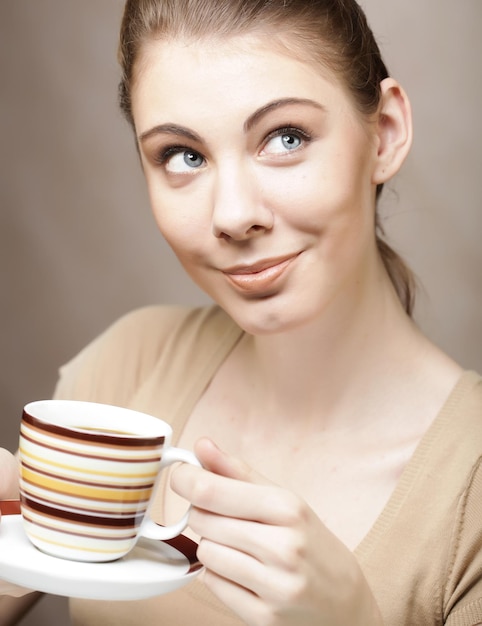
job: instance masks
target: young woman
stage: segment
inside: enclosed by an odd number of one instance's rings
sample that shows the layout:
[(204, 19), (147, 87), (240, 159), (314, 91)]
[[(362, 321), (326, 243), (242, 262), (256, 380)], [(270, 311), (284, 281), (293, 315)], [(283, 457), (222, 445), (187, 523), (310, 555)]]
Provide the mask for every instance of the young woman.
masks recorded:
[(113, 326), (64, 368), (55, 396), (120, 404), (154, 414), (172, 423), (178, 445), (196, 450), (204, 468), (178, 467), (159, 495), (169, 520), (191, 501), (190, 533), (199, 541), (199, 557), (206, 567), (204, 578), (177, 592), (142, 602), (71, 601), (74, 625), (176, 624), (310, 626), (442, 625), (471, 626), (482, 623), (481, 441), (482, 384), (477, 374), (465, 372), (426, 339), (412, 322), (413, 280), (406, 266), (381, 238), (376, 210), (383, 184), (397, 173), (410, 149), (412, 134), (410, 103), (401, 86), (389, 76), (362, 11), (355, 0), (127, 0), (121, 33), (120, 58), (122, 66), (121, 105), (132, 126), (158, 227), (191, 277), (217, 304), (205, 309), (154, 307), (131, 313)]

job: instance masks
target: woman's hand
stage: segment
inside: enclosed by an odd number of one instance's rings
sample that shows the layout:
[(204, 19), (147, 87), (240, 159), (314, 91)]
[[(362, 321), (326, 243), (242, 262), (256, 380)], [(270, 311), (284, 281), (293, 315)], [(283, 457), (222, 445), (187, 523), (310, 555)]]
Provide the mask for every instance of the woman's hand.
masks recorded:
[(251, 626), (374, 626), (383, 624), (378, 609), (365, 579), (352, 553), (328, 530), (305, 502), (294, 494), (271, 483), (240, 461), (222, 452), (208, 439), (201, 439), (196, 446), (196, 453), (204, 469), (185, 464), (176, 469), (172, 477), (172, 489), (193, 504), (189, 526), (201, 537), (197, 556), (206, 567), (205, 583), (221, 600)]
[[(0, 500), (17, 498), (19, 489), (18, 478), (19, 473), (18, 468), (18, 461), (15, 456), (5, 449), (0, 448)], [(5, 581), (0, 580), (0, 595), (6, 595), (19, 597), (31, 593), (31, 590), (23, 588)], [(1, 521), (0, 523), (0, 538), (1, 536)]]
[(0, 448), (0, 499), (7, 499), (18, 498), (19, 488), (19, 476), (18, 461), (14, 455), (5, 449)]

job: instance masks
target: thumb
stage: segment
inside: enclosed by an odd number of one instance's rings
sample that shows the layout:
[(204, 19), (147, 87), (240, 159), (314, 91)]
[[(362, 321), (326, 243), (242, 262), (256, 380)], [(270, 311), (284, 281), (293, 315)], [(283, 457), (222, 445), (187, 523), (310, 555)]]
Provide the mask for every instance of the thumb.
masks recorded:
[(195, 442), (195, 452), (203, 467), (207, 470), (218, 475), (237, 480), (254, 484), (267, 485), (272, 485), (273, 483), (257, 472), (245, 462), (238, 458), (223, 451), (210, 439), (210, 438), (204, 437)]
[(14, 455), (4, 448), (0, 448), (0, 499), (18, 498), (19, 480), (19, 469), (18, 462)]

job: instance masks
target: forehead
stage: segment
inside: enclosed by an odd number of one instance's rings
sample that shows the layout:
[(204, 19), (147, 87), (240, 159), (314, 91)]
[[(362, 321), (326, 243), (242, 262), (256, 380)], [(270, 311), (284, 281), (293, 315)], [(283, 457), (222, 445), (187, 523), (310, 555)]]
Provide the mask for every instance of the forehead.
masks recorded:
[(302, 60), (286, 46), (267, 43), (257, 35), (244, 35), (225, 39), (182, 40), (176, 38), (168, 41), (152, 40), (144, 44), (138, 60), (132, 95), (133, 113), (137, 131), (141, 132), (151, 124), (157, 123), (160, 116), (189, 123), (200, 122), (205, 118), (221, 115), (234, 117), (238, 114), (247, 116), (255, 109), (272, 100), (289, 97), (308, 98), (316, 100), (325, 107), (330, 106), (354, 110), (341, 82), (331, 70), (312, 60)]

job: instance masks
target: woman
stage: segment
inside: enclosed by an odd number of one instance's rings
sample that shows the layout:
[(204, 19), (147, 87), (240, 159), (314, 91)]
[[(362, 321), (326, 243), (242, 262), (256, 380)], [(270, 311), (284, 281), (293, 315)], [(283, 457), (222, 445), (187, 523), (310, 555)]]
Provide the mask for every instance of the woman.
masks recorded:
[(388, 625), (439, 624), (472, 626), (482, 623), (482, 535), (479, 524), (482, 386), (478, 375), (465, 372), (422, 336), (411, 319), (414, 280), (401, 260), (379, 237), (376, 203), (384, 184), (399, 171), (410, 148), (412, 136), (410, 105), (403, 88), (388, 74), (360, 7), (352, 0), (287, 1), (235, 0), (129, 0), (126, 5), (120, 41), (121, 105), (133, 129), (155, 216), (161, 231), (194, 281), (218, 304), (203, 311), (153, 307), (127, 315), (64, 368), (55, 396), (115, 403), (150, 412), (172, 423), (178, 445), (195, 449), (205, 469), (178, 467), (159, 497), (165, 501), (166, 519), (177, 516), (185, 498), (194, 504), (189, 525), (206, 568), (204, 578), (183, 590), (147, 601), (123, 603), (72, 601), (73, 624), (205, 624)]

